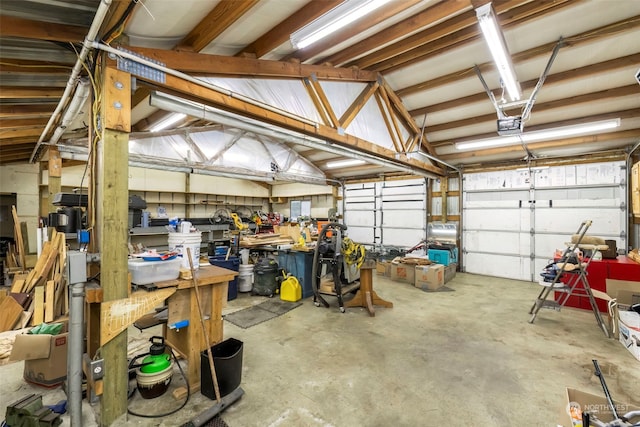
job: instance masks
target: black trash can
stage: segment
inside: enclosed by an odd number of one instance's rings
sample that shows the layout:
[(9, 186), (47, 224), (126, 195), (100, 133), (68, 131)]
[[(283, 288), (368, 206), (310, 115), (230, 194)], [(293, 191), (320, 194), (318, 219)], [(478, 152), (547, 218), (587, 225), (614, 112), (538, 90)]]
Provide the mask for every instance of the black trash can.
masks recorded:
[[(229, 338), (211, 347), (212, 354), (221, 398), (232, 392), (240, 386), (242, 372), (243, 342), (233, 338)], [(207, 351), (206, 350), (201, 353), (201, 393), (212, 400), (216, 399), (210, 368)]]

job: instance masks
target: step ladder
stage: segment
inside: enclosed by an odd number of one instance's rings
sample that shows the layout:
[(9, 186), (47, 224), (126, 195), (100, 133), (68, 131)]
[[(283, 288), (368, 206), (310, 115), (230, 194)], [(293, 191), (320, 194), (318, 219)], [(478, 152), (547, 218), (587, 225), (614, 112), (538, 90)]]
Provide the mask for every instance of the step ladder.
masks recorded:
[(591, 219), (581, 223), (576, 233), (577, 237), (567, 244), (561, 259), (568, 260), (570, 256), (582, 249), (594, 251), (586, 263), (579, 259), (575, 269), (570, 270), (567, 262), (561, 263), (552, 281), (548, 282), (540, 278), (539, 283), (543, 287), (530, 310), (531, 317), (529, 323), (534, 322), (541, 308), (549, 308), (558, 311), (565, 305), (571, 296), (586, 296), (589, 300), (593, 312), (599, 326), (607, 337), (611, 336), (598, 308), (588, 280), (587, 268), (598, 251), (606, 249), (606, 246), (585, 244), (581, 242), (592, 223)]

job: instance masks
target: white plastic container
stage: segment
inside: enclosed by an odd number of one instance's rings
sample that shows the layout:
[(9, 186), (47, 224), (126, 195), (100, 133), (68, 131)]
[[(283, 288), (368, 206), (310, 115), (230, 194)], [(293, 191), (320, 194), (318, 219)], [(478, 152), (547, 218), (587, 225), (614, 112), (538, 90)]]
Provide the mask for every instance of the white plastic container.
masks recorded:
[(132, 259), (128, 260), (128, 269), (131, 274), (131, 282), (138, 285), (145, 285), (160, 281), (171, 280), (178, 278), (180, 270), (181, 260), (180, 258), (174, 258), (174, 259), (162, 261), (146, 261), (142, 259)]
[(187, 248), (190, 249), (194, 270), (199, 268), (200, 249), (201, 243), (201, 231), (196, 232), (186, 233), (168, 233), (168, 245), (170, 250), (175, 250), (180, 253), (183, 268), (189, 270), (190, 266), (187, 254)]

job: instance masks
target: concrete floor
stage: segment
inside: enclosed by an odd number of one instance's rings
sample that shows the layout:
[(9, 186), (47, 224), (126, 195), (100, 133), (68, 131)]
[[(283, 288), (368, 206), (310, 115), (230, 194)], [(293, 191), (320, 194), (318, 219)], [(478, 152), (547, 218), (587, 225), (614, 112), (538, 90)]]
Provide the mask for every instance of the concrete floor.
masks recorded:
[[(311, 298), (305, 299), (303, 305), (279, 317), (245, 330), (225, 321), (225, 337), (233, 337), (244, 342), (242, 387), (246, 393), (242, 399), (222, 413), (222, 417), (229, 426), (438, 426), (447, 425), (524, 426), (556, 426), (563, 405), (566, 387), (578, 388), (594, 394), (602, 394), (599, 381), (593, 374), (592, 358), (599, 360), (612, 395), (618, 400), (640, 405), (640, 363), (615, 340), (606, 338), (598, 328), (591, 312), (565, 308), (561, 312), (542, 310), (534, 325), (528, 323), (528, 311), (539, 290), (538, 284), (459, 273), (447, 286), (453, 291), (425, 292), (411, 286), (374, 275), (374, 287), (381, 297), (395, 303), (392, 309), (378, 308), (373, 319), (362, 309), (349, 309), (341, 315), (333, 298), (333, 308), (315, 307)], [(48, 390), (31, 386), (21, 380), (23, 364), (19, 362), (0, 367), (3, 389), (0, 398), (1, 415), (7, 404), (31, 392), (43, 393), (46, 405), (65, 398), (61, 389)], [(197, 392), (184, 410), (164, 419), (144, 419), (130, 415), (117, 426), (178, 426), (210, 407), (214, 403)], [(149, 401), (136, 396), (129, 406), (141, 412), (165, 411), (179, 405), (168, 393), (162, 397)], [(264, 298), (240, 294), (237, 300), (229, 302), (225, 314), (259, 302)], [(129, 334), (130, 346), (139, 344), (156, 331), (148, 330), (143, 335), (133, 328)], [(92, 408), (85, 404), (84, 411), (87, 426), (96, 425)], [(171, 388), (183, 385), (176, 371)]]

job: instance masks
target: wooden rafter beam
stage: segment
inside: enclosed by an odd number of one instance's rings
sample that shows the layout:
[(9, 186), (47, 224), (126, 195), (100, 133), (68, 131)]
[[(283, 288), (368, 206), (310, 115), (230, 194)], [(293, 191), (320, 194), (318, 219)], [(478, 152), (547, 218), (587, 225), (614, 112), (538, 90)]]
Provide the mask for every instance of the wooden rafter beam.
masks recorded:
[[(601, 143), (626, 139), (632, 139), (640, 136), (640, 129), (632, 129), (623, 131), (576, 137), (550, 141), (531, 143), (527, 144), (528, 150), (531, 151), (576, 145), (581, 145), (591, 143)], [(521, 144), (517, 144), (504, 147), (500, 147), (487, 149), (448, 154), (439, 156), (442, 160), (449, 161), (490, 156), (513, 153), (525, 153)]]
[[(621, 32), (635, 28), (640, 24), (640, 16), (633, 17), (575, 35), (563, 39), (564, 45), (563, 49), (591, 43), (601, 39), (617, 35)], [(475, 72), (472, 67), (468, 69), (460, 70), (444, 75), (438, 77), (434, 79), (419, 83), (396, 91), (399, 96), (405, 96), (413, 94), (429, 89), (431, 89), (455, 82), (463, 78), (475, 76)], [(515, 65), (542, 56), (549, 56), (558, 41), (548, 43), (512, 55), (512, 61)], [(477, 66), (483, 73), (494, 68), (493, 62), (486, 62)]]
[[(402, 1), (393, 1), (384, 6), (375, 13), (357, 21), (317, 42), (307, 48), (297, 51), (285, 58), (286, 59), (294, 58), (302, 62), (306, 61), (318, 55), (336, 45), (342, 41), (350, 39), (362, 33), (372, 27), (381, 23), (388, 19), (421, 2), (423, 0), (404, 0)], [(325, 2), (313, 2), (310, 4), (321, 3)]]
[(397, 136), (397, 135), (394, 131), (393, 123), (391, 120), (391, 115), (393, 114), (388, 114), (387, 107), (387, 103), (386, 103), (383, 95), (383, 91), (377, 91), (375, 94), (375, 98), (382, 116), (389, 135), (396, 151), (401, 152), (403, 151), (403, 147)]
[(41, 21), (36, 21), (12, 16), (0, 15), (0, 34), (3, 37), (16, 37), (30, 39), (77, 43), (83, 41), (87, 33), (87, 28), (79, 26), (67, 25)]
[(19, 99), (42, 98), (61, 98), (63, 91), (61, 88), (51, 87), (5, 87), (0, 90), (0, 99)]
[(57, 76), (62, 75), (69, 75), (72, 69), (72, 65), (58, 65), (47, 62), (13, 59), (3, 59), (0, 63), (0, 73), (17, 73), (24, 74), (26, 73), (36, 75), (44, 74)]
[[(356, 60), (355, 65), (366, 61), (368, 67), (381, 71), (390, 72), (426, 59), (450, 49), (464, 46), (480, 38), (475, 11), (469, 11), (464, 14), (437, 25), (411, 38), (416, 38), (413, 49), (407, 49), (396, 55), (378, 55)], [(531, 20), (539, 18), (544, 15), (556, 12), (561, 8), (574, 4), (577, 0), (560, 0), (555, 2), (535, 1), (523, 4), (519, 1), (513, 0), (494, 4), (494, 8), (499, 15), (500, 25), (505, 30), (518, 24), (522, 24)], [(398, 52), (398, 47), (394, 50)]]
[(252, 55), (253, 57), (260, 58), (270, 52), (289, 40), (291, 34), (340, 4), (343, 0), (325, 0), (310, 2), (278, 24), (271, 30), (261, 36), (242, 50), (235, 56)]
[(312, 83), (309, 78), (304, 78), (303, 81), (304, 86), (322, 121), (326, 126), (331, 126), (331, 119), (329, 116), (317, 94)]
[[(534, 112), (538, 113), (549, 110), (562, 107), (573, 106), (578, 104), (633, 95), (635, 90), (637, 93), (637, 84), (604, 90), (546, 102), (535, 105)], [(497, 119), (496, 112), (488, 114), (482, 115), (435, 125), (427, 126), (427, 131), (430, 133), (483, 123)]]
[(41, 129), (46, 126), (47, 120), (40, 118), (32, 118), (30, 119), (22, 119), (4, 120), (0, 120), (0, 131), (11, 129), (39, 128)]
[(24, 136), (22, 137), (16, 137), (8, 139), (4, 139), (0, 138), (0, 147), (4, 147), (3, 148), (15, 146), (35, 143), (37, 140), (37, 138), (30, 136)]
[(189, 50), (199, 52), (246, 13), (250, 9), (257, 3), (257, 0), (222, 0), (206, 15), (178, 44), (177, 48), (181, 50)]
[(54, 107), (50, 105), (0, 105), (0, 119), (15, 119), (38, 118), (46, 118), (50, 117), (54, 110)]
[(379, 84), (377, 83), (369, 83), (358, 96), (351, 104), (340, 118), (339, 120), (340, 126), (345, 130), (353, 120), (366, 104), (371, 97), (379, 88)]
[[(374, 155), (395, 163), (440, 176), (443, 172), (438, 168), (389, 149), (350, 135), (341, 133), (336, 129), (320, 124), (299, 120), (270, 109), (265, 109), (228, 95), (167, 74), (165, 83), (147, 82), (162, 89), (166, 92), (209, 105), (246, 117), (253, 118), (262, 122), (297, 132), (326, 141), (331, 142), (335, 145)], [(144, 80), (143, 76), (138, 78)]]
[(132, 109), (136, 106), (142, 102), (149, 96), (151, 91), (148, 87), (144, 86), (137, 88), (132, 96), (131, 105), (132, 105)]
[(317, 79), (312, 76), (309, 80), (311, 86), (322, 108), (326, 113), (329, 119), (330, 126), (337, 129), (339, 126), (339, 121), (322, 87)]
[[(628, 67), (635, 67), (640, 61), (640, 53), (630, 55), (602, 62), (553, 74), (547, 76), (544, 85), (545, 88), (551, 85), (563, 82), (566, 82)], [(477, 102), (488, 101), (487, 92), (483, 92), (419, 108), (409, 111), (410, 114), (414, 117), (450, 109)], [(539, 79), (533, 79), (521, 83), (521, 87), (523, 91), (533, 89), (536, 85)]]
[(320, 65), (309, 65), (278, 61), (204, 54), (182, 51), (172, 51), (157, 49), (134, 47), (128, 49), (164, 63), (167, 67), (193, 75), (200, 76), (268, 77), (297, 78), (310, 77), (314, 75), (320, 80), (338, 80), (367, 82), (376, 81), (379, 73), (352, 68), (338, 68)]
[(39, 128), (21, 129), (0, 129), (0, 140), (4, 140), (16, 138), (27, 137), (35, 137), (36, 139), (40, 136), (42, 132), (42, 128), (38, 127)]
[(386, 90), (385, 91), (384, 87), (376, 93), (380, 93), (380, 98), (385, 108), (380, 111), (384, 116), (385, 110), (389, 117), (390, 126), (389, 131), (393, 136), (394, 140), (397, 140), (400, 148), (399, 152), (406, 152), (407, 149), (402, 138), (402, 133), (396, 116), (393, 107)]
[[(129, 6), (130, 2), (126, 0), (124, 1), (120, 0), (118, 1), (113, 1), (111, 5), (103, 22), (99, 31), (100, 38), (103, 39), (107, 32), (114, 28), (118, 23), (124, 16)], [(138, 7), (137, 3), (134, 7)]]
[(440, 20), (450, 17), (463, 12), (471, 8), (470, 2), (448, 1), (443, 1), (399, 22), (368, 38), (362, 42), (358, 43), (331, 55), (323, 59), (323, 62), (329, 62), (338, 65), (346, 63), (366, 53), (405, 37), (409, 34)]

